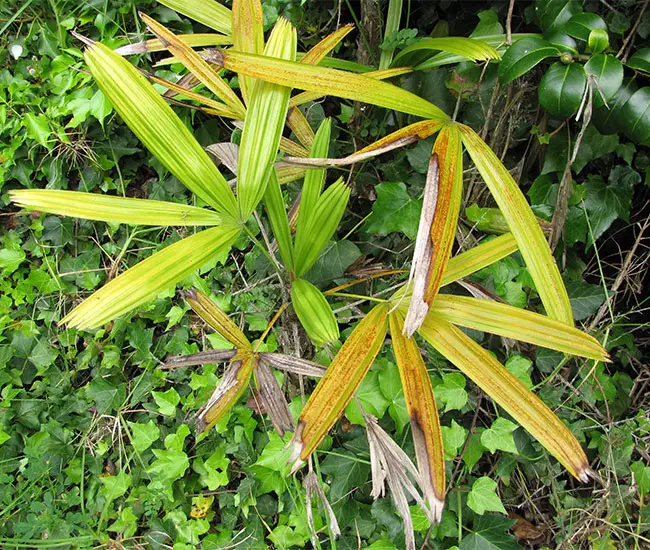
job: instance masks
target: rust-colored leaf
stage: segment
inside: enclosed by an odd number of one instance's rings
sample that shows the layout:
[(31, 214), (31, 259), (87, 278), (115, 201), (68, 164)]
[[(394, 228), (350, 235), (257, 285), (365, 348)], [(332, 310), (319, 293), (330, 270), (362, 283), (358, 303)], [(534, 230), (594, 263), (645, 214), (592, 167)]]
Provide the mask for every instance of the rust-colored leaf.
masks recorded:
[(434, 520), (440, 522), (445, 496), (445, 470), (444, 451), (439, 418), (434, 395), (429, 376), (420, 351), (415, 340), (404, 336), (404, 321), (399, 311), (393, 311), (389, 317), (391, 337), (410, 421), (422, 488)]
[(308, 151), (312, 147), (315, 135), (308, 121), (298, 107), (289, 108), (287, 119), (287, 124), (294, 133), (304, 148)]
[(254, 355), (250, 354), (237, 360), (237, 358), (231, 362), (218, 386), (208, 401), (199, 411), (196, 418), (196, 423), (198, 431), (206, 431), (216, 423), (237, 401), (241, 396), (249, 382), (253, 371), (257, 363), (257, 359)]
[[(232, 8), (233, 26), (233, 45), (236, 50), (247, 53), (258, 54), (262, 54), (264, 49), (264, 18), (261, 4), (259, 0), (233, 0)], [(242, 93), (245, 103), (248, 105), (255, 79), (242, 75), (239, 80)]]
[(186, 293), (185, 298), (192, 308), (201, 318), (224, 338), (234, 345), (238, 350), (251, 350), (251, 345), (247, 338), (239, 328), (208, 296), (197, 290), (193, 289)]
[(295, 433), (291, 443), (292, 449), (291, 461), (295, 470), (314, 451), (342, 413), (362, 381), (382, 346), (387, 330), (387, 304), (379, 304), (360, 322), (345, 342), (307, 402), (299, 419)]
[(342, 39), (350, 32), (354, 29), (354, 25), (346, 25), (341, 27), (327, 36), (310, 49), (302, 58), (300, 61), (306, 64), (317, 65), (327, 54), (331, 52)]
[(592, 474), (587, 458), (576, 438), (564, 424), (543, 402), (486, 350), (456, 327), (431, 311), (418, 332), (440, 353), (456, 366), (502, 407), (550, 452), (554, 455), (573, 476), (585, 483)]

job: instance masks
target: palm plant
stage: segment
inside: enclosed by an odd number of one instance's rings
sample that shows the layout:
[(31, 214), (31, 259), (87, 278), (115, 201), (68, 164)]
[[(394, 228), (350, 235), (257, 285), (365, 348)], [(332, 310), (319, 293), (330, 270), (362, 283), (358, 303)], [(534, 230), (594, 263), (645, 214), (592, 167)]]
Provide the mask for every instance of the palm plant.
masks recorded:
[[(336, 231), (348, 201), (349, 190), (341, 179), (325, 188), (326, 166), (350, 164), (438, 133), (432, 152), (410, 280), (388, 300), (380, 300), (348, 337), (300, 414), (292, 441), (292, 459), (296, 467), (305, 462), (346, 407), (381, 348), (389, 329), (409, 412), (421, 484), (433, 519), (440, 518), (445, 492), (444, 458), (438, 416), (429, 377), (415, 337), (417, 333), (473, 380), (548, 449), (576, 477), (584, 481), (590, 472), (586, 457), (572, 434), (547, 406), (457, 326), (477, 329), (600, 361), (608, 356), (595, 339), (575, 329), (567, 292), (539, 224), (515, 181), (494, 153), (472, 129), (454, 121), (432, 103), (385, 80), (414, 70), (407, 66), (376, 71), (327, 56), (352, 27), (340, 28), (304, 54), (297, 53), (295, 28), (281, 18), (264, 41), (260, 0), (234, 0), (232, 12), (212, 0), (163, 0), (166, 5), (214, 29), (218, 34), (178, 36), (147, 16), (141, 17), (157, 38), (113, 51), (101, 44), (88, 41), (85, 58), (94, 79), (120, 115), (151, 153), (195, 195), (198, 206), (67, 191), (35, 190), (14, 191), (11, 198), (21, 206), (45, 212), (111, 222), (147, 225), (209, 227), (158, 251), (107, 284), (67, 315), (61, 322), (79, 329), (95, 328), (138, 307), (195, 271), (217, 254), (229, 248), (243, 231), (256, 241), (246, 224), (262, 201), (284, 266), (283, 276), (291, 288), (292, 304), (305, 330), (317, 346), (339, 339), (338, 324), (324, 294), (303, 278)], [(330, 140), (329, 121), (314, 132), (297, 106), (325, 95), (363, 102), (423, 119), (400, 129), (344, 159), (326, 159)], [(548, 316), (481, 299), (439, 293), (439, 289), (517, 250), (522, 254)], [(210, 324), (236, 345), (236, 355), (223, 355), (231, 364), (214, 396), (199, 414), (203, 425), (210, 426), (237, 400), (251, 379), (268, 381), (267, 364), (279, 366), (258, 353), (236, 327), (205, 297), (194, 295), (188, 299)], [(510, 233), (450, 259), (462, 196), (463, 148), (467, 151), (507, 221)], [(192, 107), (217, 116), (244, 122), (237, 160), (236, 193), (165, 100), (179, 95), (190, 99)], [(177, 84), (135, 69), (121, 54), (163, 50), (174, 56), (162, 62), (180, 61), (190, 72)], [(427, 47), (474, 60), (498, 59), (495, 48), (476, 39), (446, 38), (427, 42)], [(290, 221), (281, 184), (305, 177), (297, 219)], [(234, 92), (222, 75), (224, 71), (237, 74), (242, 97)], [(289, 429), (285, 410), (274, 423), (280, 432)], [(278, 150), (292, 155), (289, 164), (275, 165)], [(281, 137), (286, 124), (300, 143)], [(193, 48), (233, 44), (232, 48), (197, 51)], [(151, 83), (163, 85), (169, 92), (160, 96)], [(202, 84), (213, 98), (194, 90)], [(184, 364), (195, 364), (204, 358), (186, 359)], [(293, 87), (303, 91), (291, 96)]]

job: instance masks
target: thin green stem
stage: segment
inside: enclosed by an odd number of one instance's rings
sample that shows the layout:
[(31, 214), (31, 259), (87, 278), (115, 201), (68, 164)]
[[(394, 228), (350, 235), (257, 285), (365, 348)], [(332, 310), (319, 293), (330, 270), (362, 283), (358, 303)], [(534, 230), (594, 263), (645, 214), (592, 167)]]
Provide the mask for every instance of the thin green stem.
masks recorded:
[(338, 296), (347, 298), (367, 300), (382, 303), (386, 303), (390, 301), (388, 300), (369, 296), (347, 293), (337, 292), (328, 293), (328, 296)]

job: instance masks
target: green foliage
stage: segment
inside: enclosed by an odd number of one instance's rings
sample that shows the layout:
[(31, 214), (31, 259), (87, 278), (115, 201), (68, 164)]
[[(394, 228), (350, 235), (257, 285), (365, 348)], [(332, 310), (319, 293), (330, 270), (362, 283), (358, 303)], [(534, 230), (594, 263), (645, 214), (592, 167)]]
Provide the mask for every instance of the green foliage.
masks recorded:
[[(73, 189), (188, 204), (193, 199), (179, 181), (143, 149), (84, 71), (79, 43), (66, 32), (73, 29), (113, 47), (144, 32), (134, 25), (132, 3), (97, 5), (33, 2), (17, 15), (22, 6), (0, 8), (5, 29), (0, 46), (0, 191), (5, 208), (0, 223), (0, 545), (70, 547), (129, 544), (134, 536), (145, 545), (216, 548), (232, 545), (287, 548), (311, 546), (301, 476), (288, 476), (286, 441), (275, 434), (249, 392), (206, 436), (194, 438), (189, 416), (206, 402), (224, 371), (217, 364), (160, 370), (164, 358), (228, 345), (219, 335), (206, 332), (170, 288), (103, 328), (87, 332), (56, 326), (73, 305), (155, 250), (191, 234), (192, 229), (145, 228), (19, 212), (9, 205), (8, 191), (21, 188)], [(514, 12), (521, 29), (545, 31), (542, 36), (515, 39), (498, 65), (458, 64), (405, 78), (421, 95), (457, 113), (457, 120), (498, 135), (495, 120), (485, 117), (497, 78), (512, 84), (523, 108), (507, 120), (509, 140), (495, 139), (508, 167), (522, 170), (519, 180), (540, 219), (552, 221), (564, 172), (584, 120), (565, 122), (559, 112), (575, 115), (592, 80), (594, 112), (572, 166), (565, 232), (556, 252), (576, 320), (588, 325), (612, 291), (618, 247), (629, 251), (628, 224), (639, 222), (638, 198), (650, 179), (646, 143), (650, 137), (647, 83), (650, 61), (647, 44), (648, 15), (641, 20), (625, 64), (615, 54), (637, 18), (625, 6), (591, 15), (578, 2), (547, 0), (526, 13)], [(581, 362), (526, 345), (511, 349), (511, 343), (473, 330), (468, 334), (499, 357), (518, 380), (541, 394), (588, 449), (590, 463), (612, 484), (607, 496), (572, 486), (534, 440), (503, 415), (495, 415), (476, 387), (427, 345), (422, 347), (439, 408), (448, 470), (457, 475), (440, 523), (431, 530), (431, 547), (483, 550), (520, 547), (503, 512), (515, 509), (537, 525), (553, 522), (552, 544), (634, 547), (636, 536), (648, 537), (647, 517), (650, 471), (644, 454), (648, 440), (647, 401), (643, 401), (642, 349), (634, 339), (647, 328), (632, 303), (619, 295), (595, 330), (603, 334), (614, 363)], [(422, 203), (420, 197), (432, 143), (423, 142), (372, 160), (351, 179), (352, 203), (341, 215), (322, 214), (332, 227), (326, 239), (305, 242), (304, 279), (331, 287), (366, 269), (408, 268)], [(347, 422), (334, 429), (315, 454), (315, 471), (341, 525), (340, 548), (403, 548), (403, 523), (388, 498), (371, 499), (370, 456), (359, 407), (354, 400), (346, 409)], [(284, 300), (268, 259), (244, 235), (234, 242), (232, 256), (221, 252), (178, 284), (216, 294), (219, 304), (255, 340)], [(360, 404), (415, 460), (404, 396), (394, 358), (383, 350), (356, 394)], [(383, 135), (401, 126), (379, 109), (358, 110), (352, 102), (327, 100), (323, 105), (332, 123), (332, 157), (352, 153), (366, 137)], [(480, 288), (516, 306), (540, 307), (537, 291), (519, 255), (515, 254), (469, 277)], [(268, 30), (280, 13), (300, 25), (310, 46), (332, 15), (316, 3), (264, 2), (265, 25)], [(191, 128), (202, 146), (231, 139), (231, 129), (202, 112), (173, 108), (185, 127)], [(484, 229), (473, 216), (494, 206), (478, 194), (466, 198), (461, 247)], [(464, 14), (478, 22), (477, 36), (503, 33), (504, 7), (484, 3), (485, 12)], [(136, 6), (180, 33), (192, 32), (192, 23), (165, 7), (142, 1)], [(532, 134), (538, 94), (520, 90), (518, 77), (544, 88), (547, 125)], [(293, 326), (283, 319), (263, 344), (266, 350), (293, 348)], [(295, 417), (301, 409), (300, 382), (291, 374), (278, 376)], [(350, 293), (380, 294), (400, 280), (388, 277), (355, 284)], [(540, 157), (543, 176), (522, 162), (527, 142), (546, 141)], [(312, 508), (320, 545), (326, 548), (327, 516), (315, 498)], [(412, 46), (412, 28), (386, 36), (385, 48)], [(344, 337), (366, 304), (337, 312)], [(430, 522), (412, 505), (418, 546), (425, 542)], [(315, 130), (324, 114), (320, 103), (309, 103), (304, 112)], [(455, 7), (424, 7), (423, 13), (456, 21)], [(278, 185), (283, 206), (297, 198), (299, 185)], [(588, 542), (583, 525), (597, 517), (602, 537)], [(354, 58), (354, 40), (344, 41), (336, 53), (339, 60)], [(175, 82), (184, 72), (178, 63), (163, 68), (160, 74)], [(545, 76), (559, 70), (578, 84), (569, 88)], [(246, 227), (261, 242), (268, 227), (251, 222)], [(527, 491), (534, 492), (543, 515), (525, 506)], [(325, 365), (338, 343), (315, 355)], [(328, 297), (333, 310), (347, 306), (341, 297)], [(299, 343), (306, 357), (313, 353), (304, 337)], [(500, 90), (493, 111), (504, 112)], [(563, 51), (569, 63), (553, 65)], [(325, 176), (325, 190), (335, 178)]]

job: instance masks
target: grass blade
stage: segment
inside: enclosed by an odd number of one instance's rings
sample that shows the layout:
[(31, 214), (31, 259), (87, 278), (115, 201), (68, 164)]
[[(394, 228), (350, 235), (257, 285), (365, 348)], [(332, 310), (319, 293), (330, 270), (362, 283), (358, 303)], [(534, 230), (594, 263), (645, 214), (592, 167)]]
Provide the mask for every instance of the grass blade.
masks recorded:
[[(384, 35), (384, 41), (399, 31), (403, 0), (389, 0)], [(392, 61), (395, 48), (393, 47), (384, 49), (383, 47), (380, 55), (379, 68), (381, 70), (388, 68)]]
[(559, 271), (547, 242), (537, 220), (519, 187), (501, 161), (485, 142), (468, 126), (460, 125), (463, 141), (474, 163), (481, 174), (493, 197), (506, 218), (531, 275), (543, 304), (549, 317), (573, 325), (573, 316), (568, 295)]
[(50, 190), (25, 190), (12, 190), (9, 197), (16, 205), (33, 210), (65, 216), (115, 223), (162, 226), (214, 226), (222, 223), (222, 217), (214, 211), (181, 204), (162, 201), (120, 197), (83, 192)]
[(579, 443), (570, 431), (550, 409), (488, 352), (460, 330), (437, 315), (430, 313), (419, 332), (431, 345), (478, 385), (487, 394), (502, 407), (550, 452), (554, 455), (573, 476), (586, 483), (591, 473), (588, 461)]
[(609, 355), (595, 338), (575, 328), (536, 313), (491, 300), (449, 295), (439, 295), (432, 306), (432, 310), (438, 316), (452, 323), (465, 327), (525, 342), (570, 354), (608, 362)]
[(153, 87), (129, 62), (100, 43), (95, 43), (86, 50), (85, 59), (99, 87), (113, 105), (120, 116), (154, 156), (191, 191), (222, 214), (235, 215), (237, 211), (234, 195), (224, 178), (187, 128)]
[(160, 293), (192, 273), (203, 265), (216, 254), (230, 247), (240, 232), (239, 228), (225, 226), (205, 230), (175, 243), (145, 259), (110, 282), (83, 302), (61, 320), (60, 324), (80, 329), (94, 328), (120, 316), (154, 298)]
[(385, 338), (387, 329), (387, 308), (385, 304), (380, 304), (371, 310), (367, 316), (360, 322), (345, 342), (310, 397), (301, 414), (291, 443), (292, 449), (291, 461), (295, 469), (310, 456), (340, 416), (360, 384), (381, 348)]

